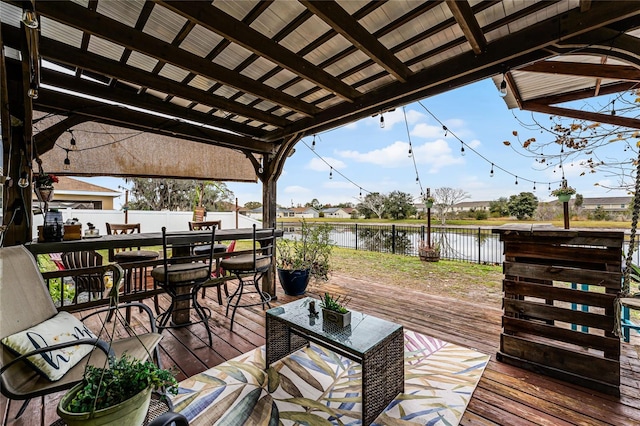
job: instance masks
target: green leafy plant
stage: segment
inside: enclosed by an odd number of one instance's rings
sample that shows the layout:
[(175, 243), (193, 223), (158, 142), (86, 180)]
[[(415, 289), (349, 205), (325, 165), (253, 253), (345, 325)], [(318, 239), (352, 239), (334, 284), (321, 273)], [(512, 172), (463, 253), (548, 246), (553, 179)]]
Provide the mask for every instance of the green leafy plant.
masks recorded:
[(119, 358), (110, 358), (108, 368), (103, 368), (91, 366), (87, 366), (83, 380), (83, 387), (74, 397), (65, 408), (69, 411), (76, 413), (84, 413), (111, 407), (127, 400), (149, 387), (153, 389), (163, 389), (172, 394), (177, 394), (177, 381), (171, 372), (157, 367), (153, 362), (134, 359), (126, 354)]
[(569, 187), (561, 187), (551, 191), (551, 195), (558, 197), (560, 196), (567, 195), (573, 195), (577, 192), (576, 191), (573, 187), (567, 186)]
[(339, 296), (335, 297), (330, 295), (330, 294), (325, 292), (324, 297), (321, 301), (321, 307), (329, 310), (343, 314), (348, 312), (346, 305), (349, 303), (350, 299), (345, 296)]
[(301, 223), (301, 233), (299, 239), (279, 239), (277, 242), (277, 253), (276, 266), (281, 269), (288, 270), (302, 270), (309, 269), (311, 276), (318, 280), (328, 280), (328, 275), (331, 269), (330, 262), (331, 253), (333, 249), (333, 245), (330, 238), (330, 233), (333, 227), (326, 223), (315, 226), (309, 225), (304, 219)]
[(47, 187), (53, 187), (53, 183), (58, 183), (59, 181), (58, 177), (52, 174), (36, 174), (34, 177), (34, 183), (36, 188)]

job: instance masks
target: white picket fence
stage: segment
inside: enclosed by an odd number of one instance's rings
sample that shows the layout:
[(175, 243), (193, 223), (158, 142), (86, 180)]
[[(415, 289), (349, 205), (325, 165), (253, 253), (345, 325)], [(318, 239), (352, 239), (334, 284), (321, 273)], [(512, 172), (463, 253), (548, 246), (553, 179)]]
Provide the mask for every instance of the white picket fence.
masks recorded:
[[(193, 212), (159, 211), (135, 211), (129, 210), (127, 223), (141, 223), (141, 232), (160, 232), (163, 226), (170, 231), (188, 230), (188, 222), (192, 220)], [(120, 224), (125, 223), (125, 212), (116, 210), (65, 209), (60, 209), (64, 222), (75, 217), (82, 225), (83, 234), (87, 227), (87, 223), (92, 223), (99, 231), (101, 235), (106, 235), (106, 223), (115, 223)], [(249, 228), (255, 223), (259, 228), (263, 222), (243, 215), (237, 215), (237, 225), (236, 221), (236, 214), (232, 212), (207, 212), (206, 220), (221, 220), (221, 229)], [(34, 215), (33, 220), (33, 238), (37, 238), (37, 226), (42, 225), (44, 221), (43, 215)]]

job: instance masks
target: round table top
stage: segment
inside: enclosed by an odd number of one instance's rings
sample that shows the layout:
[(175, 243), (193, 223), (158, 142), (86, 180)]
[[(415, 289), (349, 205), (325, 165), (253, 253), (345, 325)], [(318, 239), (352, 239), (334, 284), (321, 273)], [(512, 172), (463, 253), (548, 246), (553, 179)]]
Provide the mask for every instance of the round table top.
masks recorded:
[(124, 262), (129, 262), (149, 260), (155, 259), (159, 257), (159, 253), (155, 251), (145, 250), (129, 250), (125, 251), (122, 251), (114, 254), (114, 260)]

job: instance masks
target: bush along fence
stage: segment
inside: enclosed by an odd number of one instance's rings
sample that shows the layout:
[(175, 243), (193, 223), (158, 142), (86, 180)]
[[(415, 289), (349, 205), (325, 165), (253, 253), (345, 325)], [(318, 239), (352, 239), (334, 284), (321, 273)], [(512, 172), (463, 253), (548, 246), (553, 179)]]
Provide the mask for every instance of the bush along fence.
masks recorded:
[[(419, 242), (427, 240), (427, 225), (383, 225), (332, 223), (331, 239), (337, 247), (361, 250), (381, 252), (412, 256), (418, 256)], [(492, 233), (493, 227), (478, 227), (468, 226), (452, 227), (431, 225), (431, 241), (432, 245), (437, 243), (440, 248), (440, 259), (453, 260), (482, 264), (502, 264), (504, 260), (504, 247), (498, 236)], [(280, 222), (277, 226), (284, 231), (284, 238), (296, 238), (300, 231), (300, 222)], [(636, 251), (636, 264), (640, 264), (640, 252)], [(306, 222), (312, 226), (314, 222)], [(624, 243), (626, 251), (628, 243)], [(627, 234), (625, 240), (629, 240)]]

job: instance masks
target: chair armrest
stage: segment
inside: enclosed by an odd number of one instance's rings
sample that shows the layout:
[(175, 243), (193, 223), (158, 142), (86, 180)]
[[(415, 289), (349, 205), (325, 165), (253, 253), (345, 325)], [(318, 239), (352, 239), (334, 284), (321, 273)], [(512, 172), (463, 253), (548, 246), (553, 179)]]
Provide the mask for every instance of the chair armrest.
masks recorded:
[(155, 317), (152, 311), (148, 306), (143, 303), (139, 302), (130, 302), (98, 309), (79, 319), (83, 322), (86, 319), (94, 315), (110, 311), (115, 311), (122, 307), (138, 307), (145, 311), (149, 317), (150, 329), (153, 333), (157, 332)]
[(58, 344), (39, 348), (25, 354), (19, 356), (0, 368), (0, 374), (4, 373), (8, 368), (17, 363), (22, 361), (28, 357), (41, 353), (79, 345), (90, 345), (99, 348), (106, 354), (108, 358), (114, 358), (115, 354), (109, 343), (103, 340), (95, 338), (84, 338), (86, 339), (81, 339)]
[(156, 418), (147, 425), (150, 426), (168, 426), (174, 424), (177, 426), (189, 426), (189, 423), (186, 417), (181, 414), (170, 411), (165, 413), (164, 413)]

